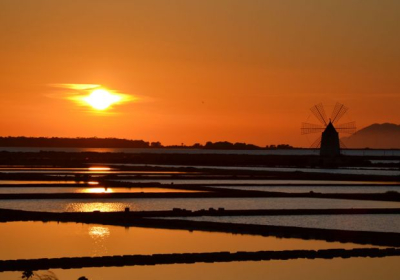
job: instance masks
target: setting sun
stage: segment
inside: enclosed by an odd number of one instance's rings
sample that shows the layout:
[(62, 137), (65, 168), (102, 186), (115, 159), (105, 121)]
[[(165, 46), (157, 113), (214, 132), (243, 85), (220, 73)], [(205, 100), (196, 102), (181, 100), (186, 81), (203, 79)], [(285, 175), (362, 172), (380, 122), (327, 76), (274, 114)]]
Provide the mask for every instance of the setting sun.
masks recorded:
[(60, 97), (74, 102), (78, 105), (84, 107), (90, 107), (93, 111), (97, 112), (104, 111), (110, 109), (116, 105), (120, 105), (125, 103), (137, 101), (139, 99), (132, 94), (122, 93), (114, 89), (110, 89), (99, 84), (79, 84), (68, 83), (64, 84), (51, 84), (50, 86), (54, 88), (58, 88), (62, 93)]
[(259, 280), (272, 278), (282, 280), (314, 280), (363, 279), (400, 280), (400, 0), (247, 0), (146, 1), (142, 0), (0, 0), (0, 279), (93, 280), (117, 279), (206, 280)]
[(106, 90), (102, 89), (96, 89), (88, 96), (83, 99), (85, 102), (95, 109), (100, 110), (104, 110), (108, 108), (115, 103), (121, 101), (121, 97), (115, 94), (112, 94)]

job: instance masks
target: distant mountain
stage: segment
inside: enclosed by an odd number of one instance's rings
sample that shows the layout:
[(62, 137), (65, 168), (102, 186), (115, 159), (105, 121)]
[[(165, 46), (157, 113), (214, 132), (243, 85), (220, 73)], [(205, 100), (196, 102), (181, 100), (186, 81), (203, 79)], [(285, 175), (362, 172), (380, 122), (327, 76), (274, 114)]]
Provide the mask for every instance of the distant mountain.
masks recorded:
[(381, 124), (374, 124), (364, 128), (358, 131), (354, 134), (348, 137), (341, 138), (344, 144), (349, 148), (362, 148), (385, 149), (400, 149), (400, 125), (389, 123), (385, 123)]

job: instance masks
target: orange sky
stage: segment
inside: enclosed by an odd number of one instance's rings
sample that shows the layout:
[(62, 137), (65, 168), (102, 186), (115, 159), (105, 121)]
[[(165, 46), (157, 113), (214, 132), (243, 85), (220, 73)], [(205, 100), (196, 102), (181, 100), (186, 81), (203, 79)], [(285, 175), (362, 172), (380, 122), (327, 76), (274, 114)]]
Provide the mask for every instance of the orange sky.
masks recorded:
[[(260, 0), (203, 0), (199, 1), (175, 0), (108, 0), (0, 0), (0, 94), (1, 98), (0, 123), (0, 136), (10, 136), (113, 137), (160, 141), (164, 144), (174, 144), (224, 140), (262, 145), (285, 143), (298, 146), (308, 146), (310, 140), (300, 135), (300, 124), (309, 117), (309, 107), (320, 102), (333, 105), (338, 100), (350, 108), (349, 119), (357, 122), (359, 128), (378, 122), (400, 123), (399, 107), (400, 103), (400, 0), (369, 1), (343, 0), (274, 1)], [(88, 110), (61, 96), (66, 94), (53, 86), (58, 84), (99, 84), (111, 90), (135, 97), (133, 101), (118, 105), (102, 114)]]

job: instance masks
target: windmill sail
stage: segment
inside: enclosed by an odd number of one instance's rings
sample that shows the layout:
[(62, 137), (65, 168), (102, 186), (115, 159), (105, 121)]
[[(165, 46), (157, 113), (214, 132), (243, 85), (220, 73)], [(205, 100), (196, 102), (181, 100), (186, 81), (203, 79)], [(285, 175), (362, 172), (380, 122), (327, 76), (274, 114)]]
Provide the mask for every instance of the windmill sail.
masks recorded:
[(340, 149), (347, 149), (347, 147), (342, 140), (338, 140), (340, 141), (339, 145), (340, 143)]
[(349, 109), (342, 104), (338, 103), (337, 102), (332, 113), (331, 118), (331, 122), (334, 124), (338, 122), (344, 115), (347, 111)]
[(321, 147), (321, 143), (322, 137), (320, 136), (311, 144), (310, 148), (315, 149), (319, 148)]
[(346, 123), (340, 124), (335, 127), (336, 129), (339, 133), (343, 133), (352, 134), (356, 132), (356, 127), (355, 122), (350, 122)]
[(321, 102), (310, 109), (311, 111), (314, 115), (321, 123), (322, 124), (326, 126), (328, 125), (328, 119), (327, 119), (325, 111), (323, 106)]
[(301, 132), (302, 135), (314, 133), (321, 133), (325, 128), (326, 127), (318, 124), (306, 123), (302, 123)]

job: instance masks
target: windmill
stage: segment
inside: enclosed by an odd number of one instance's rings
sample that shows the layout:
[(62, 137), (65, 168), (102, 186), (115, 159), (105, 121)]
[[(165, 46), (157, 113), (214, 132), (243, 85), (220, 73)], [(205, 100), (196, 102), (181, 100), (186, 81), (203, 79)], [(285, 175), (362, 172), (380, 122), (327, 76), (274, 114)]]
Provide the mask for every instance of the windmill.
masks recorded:
[(321, 133), (321, 136), (318, 137), (311, 146), (311, 148), (320, 148), (320, 156), (332, 157), (339, 156), (341, 148), (345, 148), (344, 144), (340, 141), (339, 137), (339, 133), (353, 134), (356, 130), (355, 122), (349, 122), (340, 124), (340, 121), (349, 109), (342, 104), (336, 103), (329, 119), (328, 119), (323, 105), (321, 103), (314, 106), (310, 109), (312, 113), (316, 118), (319, 122), (319, 124), (309, 123), (302, 123), (301, 130), (301, 134), (304, 135), (316, 133)]

